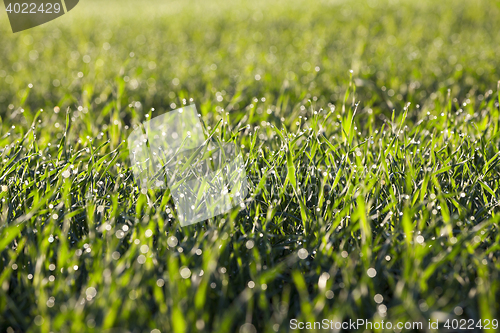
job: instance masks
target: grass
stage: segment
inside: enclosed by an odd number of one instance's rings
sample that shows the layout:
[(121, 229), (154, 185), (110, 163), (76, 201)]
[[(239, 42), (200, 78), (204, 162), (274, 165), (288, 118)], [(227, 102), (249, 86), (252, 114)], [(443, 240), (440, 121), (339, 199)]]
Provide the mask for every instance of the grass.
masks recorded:
[[(488, 320), (499, 319), (500, 279), (499, 193), (500, 161), (499, 96), (500, 8), (490, 1), (446, 1), (292, 2), (158, 2), (108, 1), (104, 4), (88, 0), (57, 21), (14, 35), (4, 20), (0, 27), (0, 328), (1, 332), (243, 332), (288, 332), (292, 318), (304, 321), (363, 319), (389, 322), (458, 319)], [(246, 207), (192, 226), (180, 228), (169, 191), (140, 192), (133, 179), (125, 140), (135, 125), (184, 104), (195, 103), (205, 123), (222, 139), (242, 146), (250, 186)]]

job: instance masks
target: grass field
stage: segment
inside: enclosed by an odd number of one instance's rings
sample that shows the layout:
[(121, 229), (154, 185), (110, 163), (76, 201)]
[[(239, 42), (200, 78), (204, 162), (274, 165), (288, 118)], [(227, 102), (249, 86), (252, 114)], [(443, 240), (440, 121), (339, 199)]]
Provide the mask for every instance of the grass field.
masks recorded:
[[(424, 322), (451, 319), (474, 320), (474, 331), (494, 331), (492, 319), (500, 319), (500, 157), (500, 117), (500, 7), (494, 1), (301, 1), (135, 1), (85, 0), (59, 20), (14, 35), (3, 12), (0, 17), (0, 332), (230, 332), (253, 333), (291, 331), (290, 320), (306, 321), (364, 319), (376, 322)], [(162, 113), (194, 102), (206, 125), (220, 139), (241, 145), (249, 181), (246, 207), (189, 227), (180, 228), (169, 190), (140, 192), (133, 179), (125, 140), (135, 126)]]

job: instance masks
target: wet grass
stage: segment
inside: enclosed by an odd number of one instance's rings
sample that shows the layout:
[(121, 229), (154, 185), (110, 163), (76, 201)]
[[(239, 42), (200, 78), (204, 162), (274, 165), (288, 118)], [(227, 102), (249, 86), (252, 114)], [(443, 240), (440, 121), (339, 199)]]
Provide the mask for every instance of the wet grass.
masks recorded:
[[(0, 312), (0, 332), (287, 332), (294, 317), (301, 321), (364, 319), (388, 322), (440, 320), (443, 325), (447, 318), (490, 320), (499, 318), (500, 280), (499, 191), (500, 163), (499, 95), (500, 9), (488, 1), (396, 2), (278, 2), (271, 5), (264, 2), (189, 2), (137, 4), (131, 1), (109, 2), (83, 1), (70, 14), (43, 26), (13, 35), (4, 21), (0, 26)], [(249, 181), (249, 195), (243, 208), (190, 227), (180, 227), (169, 191), (140, 192), (132, 176), (125, 139), (136, 125), (165, 112), (195, 102), (204, 122), (222, 139), (241, 145)]]

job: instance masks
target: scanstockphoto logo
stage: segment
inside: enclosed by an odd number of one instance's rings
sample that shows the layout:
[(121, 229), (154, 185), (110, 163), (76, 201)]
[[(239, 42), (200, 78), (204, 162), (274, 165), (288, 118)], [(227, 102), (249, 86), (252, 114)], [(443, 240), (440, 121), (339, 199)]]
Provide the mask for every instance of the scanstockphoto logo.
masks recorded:
[(190, 105), (158, 116), (138, 126), (128, 137), (129, 154), (135, 179), (141, 190), (154, 189), (164, 189), (168, 187), (175, 203), (177, 214), (181, 226), (185, 226), (200, 222), (224, 213), (237, 206), (244, 207), (244, 200), (248, 194), (246, 173), (242, 156), (234, 143), (222, 142), (206, 134), (203, 128), (195, 105)]
[(8, 15), (12, 30), (14, 33), (35, 27), (53, 20), (65, 14), (72, 9), (78, 4), (79, 0), (16, 0), (4, 0), (6, 11)]

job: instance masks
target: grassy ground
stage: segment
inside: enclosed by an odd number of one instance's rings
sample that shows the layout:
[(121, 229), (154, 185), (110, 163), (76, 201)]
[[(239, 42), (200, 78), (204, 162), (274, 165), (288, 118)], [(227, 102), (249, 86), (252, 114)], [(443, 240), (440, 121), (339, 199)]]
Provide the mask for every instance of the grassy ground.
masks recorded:
[[(87, 0), (59, 20), (15, 35), (10, 32), (4, 13), (0, 29), (0, 332), (287, 332), (292, 318), (304, 321), (363, 319), (395, 322), (453, 318), (483, 320), (500, 319), (499, 150), (500, 8), (490, 1), (332, 1), (228, 2), (93, 1)], [(137, 189), (129, 165), (126, 138), (136, 124), (186, 103), (195, 103), (208, 127), (216, 128), (218, 137), (241, 144), (250, 181), (246, 207), (197, 225), (180, 228), (169, 192), (150, 191), (144, 194)]]

